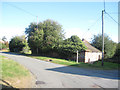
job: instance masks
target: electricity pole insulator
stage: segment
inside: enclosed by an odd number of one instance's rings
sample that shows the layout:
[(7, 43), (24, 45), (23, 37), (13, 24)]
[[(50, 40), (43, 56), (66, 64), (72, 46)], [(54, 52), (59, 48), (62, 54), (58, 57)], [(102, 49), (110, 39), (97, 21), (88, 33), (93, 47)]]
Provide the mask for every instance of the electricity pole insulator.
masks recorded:
[(104, 61), (104, 11), (106, 10), (102, 10), (102, 66), (104, 66), (103, 59)]

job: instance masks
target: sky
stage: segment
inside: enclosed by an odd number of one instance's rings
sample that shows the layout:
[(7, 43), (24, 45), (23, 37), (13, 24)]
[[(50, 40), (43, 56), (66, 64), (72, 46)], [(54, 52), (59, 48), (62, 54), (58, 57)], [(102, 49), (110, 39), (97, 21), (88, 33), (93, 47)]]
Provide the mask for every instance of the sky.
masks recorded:
[[(42, 22), (47, 19), (51, 19), (58, 22), (60, 24), (61, 24), (63, 29), (65, 33), (65, 37), (68, 38), (72, 35), (76, 35), (80, 37), (81, 40), (83, 38), (91, 42), (94, 35), (101, 34), (102, 32), (101, 24), (102, 22), (102, 11), (104, 8), (104, 2), (68, 2), (70, 1), (64, 2), (21, 2), (11, 2), (5, 1), (1, 3), (0, 4), (0, 21), (3, 21), (1, 22), (0, 23), (0, 38), (4, 37), (5, 35), (8, 41), (13, 37), (17, 35), (25, 35), (25, 28), (27, 28), (30, 24), (32, 22), (37, 22), (37, 15), (38, 17), (38, 21), (41, 22)], [(104, 14), (104, 33), (108, 35), (114, 42), (118, 42), (118, 25), (115, 21), (119, 22), (118, 21), (118, 2), (106, 2), (105, 5), (105, 11), (114, 19), (112, 19), (106, 14)]]

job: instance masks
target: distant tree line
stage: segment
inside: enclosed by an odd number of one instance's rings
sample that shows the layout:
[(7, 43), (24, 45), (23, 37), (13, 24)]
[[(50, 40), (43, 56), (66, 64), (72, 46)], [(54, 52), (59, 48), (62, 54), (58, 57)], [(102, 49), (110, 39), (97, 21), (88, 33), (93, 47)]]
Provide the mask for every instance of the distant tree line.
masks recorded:
[[(27, 51), (29, 49), (31, 49), (33, 55), (34, 54), (49, 56), (53, 55), (54, 56), (60, 56), (60, 58), (66, 58), (70, 57), (74, 54), (76, 54), (77, 49), (80, 52), (85, 50), (86, 49), (87, 49), (85, 45), (84, 45), (82, 41), (78, 36), (74, 35), (69, 38), (65, 39), (64, 32), (63, 28), (62, 27), (58, 22), (48, 19), (42, 22), (39, 22), (38, 25), (36, 23), (32, 23), (26, 28), (25, 32), (27, 36), (27, 40), (26, 41), (25, 36), (17, 36), (12, 38), (9, 44), (10, 51), (14, 52)], [(109, 37), (110, 36), (105, 35), (105, 51), (104, 49), (105, 54), (105, 58), (112, 58), (114, 56), (118, 56), (120, 53), (120, 45), (112, 41)], [(102, 51), (102, 35), (100, 34), (93, 36), (92, 42), (91, 44), (95, 47)], [(58, 55), (55, 55), (56, 54)]]
[[(115, 55), (116, 51), (117, 47), (116, 49), (117, 45), (117, 43), (113, 42), (108, 35), (105, 34), (104, 37), (104, 50), (105, 58), (111, 58)], [(96, 35), (95, 34), (91, 44), (95, 47), (102, 51), (102, 35), (100, 34)]]
[[(28, 38), (28, 43), (31, 49), (33, 54), (47, 55), (51, 55), (50, 56), (54, 53), (59, 54), (59, 56), (64, 57), (68, 57), (74, 53), (78, 50), (80, 51), (85, 50), (85, 46), (84, 45), (78, 36), (71, 36), (71, 38), (65, 39), (64, 36), (64, 32), (61, 25), (57, 22), (47, 19), (49, 20), (46, 20), (42, 22), (41, 21), (38, 25), (35, 23), (31, 23), (28, 28), (27, 27), (25, 33), (27, 34)], [(55, 56), (54, 54), (53, 56)]]
[(9, 46), (7, 39), (4, 35), (1, 40), (3, 41), (1, 42), (0, 43), (0, 50), (3, 49), (7, 49)]
[[(111, 40), (109, 36), (105, 34), (104, 39), (104, 58), (108, 61), (120, 63), (120, 43), (115, 43), (115, 42)], [(102, 35), (100, 34), (96, 35), (95, 34), (92, 40), (92, 43), (91, 44), (98, 49), (102, 51)]]
[(64, 34), (64, 32), (61, 25), (58, 22), (48, 19), (42, 22), (38, 23), (38, 25), (35, 23), (31, 23), (28, 28), (26, 28), (25, 32), (27, 36), (27, 42), (25, 38), (26, 37), (20, 36), (16, 36), (12, 38), (9, 44), (9, 47), (10, 51), (15, 52), (24, 52), (23, 49), (25, 47), (28, 45), (30, 48), (32, 52), (32, 54), (35, 54), (49, 56), (53, 56), (62, 58), (64, 58), (62, 57), (67, 58), (71, 56), (76, 53), (77, 49), (80, 53), (80, 51), (84, 51), (86, 48), (82, 41), (78, 36), (74, 35), (67, 39), (65, 39)]

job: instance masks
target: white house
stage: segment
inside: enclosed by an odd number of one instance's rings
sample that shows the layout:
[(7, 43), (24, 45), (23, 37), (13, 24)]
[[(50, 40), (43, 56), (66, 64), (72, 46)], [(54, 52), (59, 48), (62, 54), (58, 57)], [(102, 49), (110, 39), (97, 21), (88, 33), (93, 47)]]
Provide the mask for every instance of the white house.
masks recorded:
[(91, 62), (97, 61), (101, 59), (102, 57), (102, 52), (96, 48), (92, 46), (89, 42), (84, 39), (82, 40), (84, 44), (87, 48), (86, 50), (80, 53), (79, 57), (79, 61), (82, 62), (88, 63)]

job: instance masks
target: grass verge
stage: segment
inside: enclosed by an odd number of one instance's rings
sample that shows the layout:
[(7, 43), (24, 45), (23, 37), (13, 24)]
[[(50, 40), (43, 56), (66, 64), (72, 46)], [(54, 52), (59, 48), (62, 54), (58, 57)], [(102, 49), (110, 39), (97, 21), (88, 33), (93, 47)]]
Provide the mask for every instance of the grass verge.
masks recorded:
[(36, 56), (30, 56), (30, 57), (45, 61), (47, 61), (52, 60), (50, 62), (54, 63), (59, 64), (70, 66), (81, 67), (81, 68), (94, 69), (107, 70), (112, 70), (117, 69), (115, 70), (119, 69), (118, 66), (120, 66), (120, 64), (109, 62), (104, 62), (104, 66), (101, 66), (101, 61), (97, 61), (92, 64), (85, 63), (81, 62), (77, 63), (74, 61), (67, 60), (63, 59), (52, 58), (50, 57)]
[(29, 89), (30, 85), (29, 84), (31, 83), (28, 83), (32, 81), (29, 81), (33, 79), (31, 78), (33, 78), (31, 74), (26, 68), (14, 61), (6, 57), (0, 55), (2, 65), (1, 69), (3, 70), (1, 70), (2, 78), (0, 80), (0, 84), (2, 84), (4, 86), (10, 87), (11, 86), (15, 88), (27, 88), (28, 87)]
[[(55, 58), (42, 56), (36, 56), (29, 54), (20, 54), (23, 55), (37, 59), (45, 61), (53, 60), (49, 62), (53, 63), (60, 64), (68, 66), (71, 66), (83, 68), (90, 69), (105, 70), (116, 70), (120, 69), (119, 66), (120, 68), (120, 64), (111, 62), (104, 61), (104, 66), (101, 66), (101, 61), (97, 61), (92, 64), (85, 63), (81, 62), (77, 63), (74, 61), (62, 59)], [(16, 53), (19, 54), (21, 53)]]

